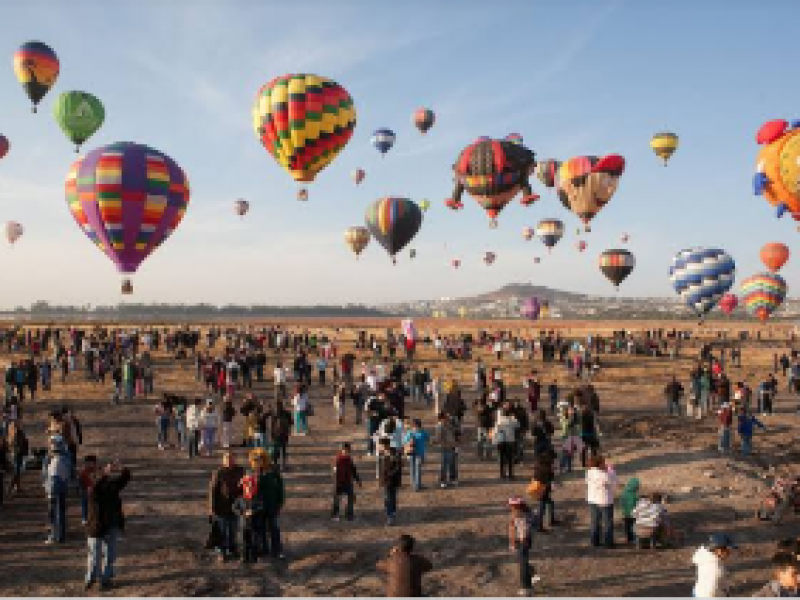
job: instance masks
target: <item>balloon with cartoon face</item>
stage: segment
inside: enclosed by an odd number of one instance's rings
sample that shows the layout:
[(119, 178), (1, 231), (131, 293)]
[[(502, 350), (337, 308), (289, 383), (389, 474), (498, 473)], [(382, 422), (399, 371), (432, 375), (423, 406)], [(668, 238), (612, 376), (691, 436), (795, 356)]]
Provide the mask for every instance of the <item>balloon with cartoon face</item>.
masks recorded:
[(763, 196), (770, 204), (776, 207), (776, 215), (780, 218), (787, 209), (796, 221), (800, 221), (800, 121), (788, 122), (784, 120), (773, 120), (764, 124), (756, 135), (756, 142), (762, 146), (757, 159), (756, 171), (753, 182), (755, 194)]
[(624, 171), (625, 161), (621, 155), (611, 154), (601, 158), (593, 156), (582, 156), (574, 157), (562, 163), (559, 168), (556, 185), (559, 199), (565, 207), (573, 212), (583, 221), (586, 231), (590, 231), (589, 223), (610, 200), (617, 190), (619, 178)]

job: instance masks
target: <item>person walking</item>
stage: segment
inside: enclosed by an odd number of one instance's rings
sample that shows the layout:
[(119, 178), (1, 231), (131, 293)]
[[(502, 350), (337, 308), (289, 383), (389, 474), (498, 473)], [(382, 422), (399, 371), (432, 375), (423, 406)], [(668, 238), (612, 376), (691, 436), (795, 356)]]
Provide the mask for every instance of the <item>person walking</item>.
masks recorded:
[(50, 534), (46, 541), (47, 544), (64, 543), (66, 535), (66, 520), (67, 516), (66, 505), (68, 485), (70, 474), (70, 461), (67, 446), (62, 435), (56, 434), (50, 437), (48, 453), (43, 465), (45, 492), (48, 499), (49, 507)]
[(443, 412), (439, 416), (439, 420), (436, 431), (436, 441), (439, 446), (441, 455), (440, 472), (440, 487), (445, 488), (458, 485), (458, 472), (457, 457), (459, 432), (453, 417)]
[(215, 442), (216, 434), (219, 424), (219, 416), (216, 410), (212, 399), (208, 399), (205, 408), (202, 413), (200, 422), (202, 438), (202, 447), (208, 457), (212, 457)]
[(506, 404), (499, 413), (491, 436), (494, 443), (497, 447), (500, 466), (500, 479), (514, 480), (513, 469), (514, 465), (516, 441), (517, 432), (519, 428), (519, 424), (512, 414), (509, 406)]
[(89, 492), (88, 516), (87, 523), (88, 563), (85, 586), (88, 591), (99, 578), (100, 591), (106, 591), (112, 587), (114, 575), (114, 566), (117, 556), (117, 542), (124, 529), (124, 516), (120, 494), (130, 481), (132, 473), (118, 461), (107, 465), (102, 473), (97, 474)]
[(697, 570), (697, 576), (692, 595), (697, 598), (718, 597), (727, 596), (729, 583), (724, 563), (730, 557), (731, 549), (737, 548), (731, 537), (725, 534), (712, 534), (709, 539), (707, 546), (701, 546), (694, 554), (692, 560)]
[(404, 454), (409, 458), (410, 471), (413, 489), (420, 492), (423, 489), (422, 480), (422, 472), (429, 438), (429, 434), (424, 430), (420, 419), (414, 419), (412, 428), (406, 432), (403, 441)]
[(334, 489), (332, 511), (332, 519), (337, 522), (340, 517), (340, 500), (341, 496), (346, 496), (347, 502), (345, 509), (345, 517), (348, 521), (352, 521), (354, 517), (354, 510), (355, 496), (354, 483), (358, 483), (361, 488), (362, 483), (351, 455), (351, 444), (345, 441), (334, 460), (333, 472), (334, 476)]
[(221, 437), (220, 441), (223, 449), (229, 449), (232, 443), (233, 435), (233, 423), (236, 413), (231, 397), (225, 397), (221, 411)]
[(752, 452), (752, 438), (756, 426), (766, 431), (765, 425), (749, 412), (747, 406), (743, 406), (739, 408), (738, 423), (738, 432), (741, 444), (741, 454), (748, 457)]
[(308, 434), (308, 420), (307, 422), (309, 403), (307, 393), (303, 385), (297, 385), (292, 400), (294, 411), (295, 433), (298, 435), (304, 436)]
[(391, 447), (389, 438), (382, 438), (379, 443), (380, 465), (380, 475), (379, 479), (381, 487), (384, 489), (384, 504), (387, 521), (387, 526), (391, 526), (395, 524), (396, 520), (398, 497), (398, 493), (402, 483), (402, 464), (401, 459), (396, 449)]
[(189, 458), (199, 457), (200, 434), (202, 414), (202, 400), (196, 397), (194, 401), (186, 410), (186, 424), (188, 435), (188, 450)]
[[(280, 513), (285, 503), (285, 487), (280, 471), (265, 452), (263, 456), (262, 466), (259, 470), (257, 485), (257, 494), (263, 517), (256, 525), (257, 532), (262, 542), (262, 552), (264, 556), (268, 555), (274, 559), (281, 559), (285, 558), (283, 551), (279, 521)], [(264, 546), (264, 542), (268, 542), (268, 548)]]

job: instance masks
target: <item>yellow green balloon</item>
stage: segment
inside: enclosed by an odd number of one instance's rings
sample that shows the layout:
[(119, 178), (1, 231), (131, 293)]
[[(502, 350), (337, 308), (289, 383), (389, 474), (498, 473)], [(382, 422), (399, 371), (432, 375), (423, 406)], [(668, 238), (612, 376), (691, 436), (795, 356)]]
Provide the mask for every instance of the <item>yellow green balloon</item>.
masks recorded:
[(663, 160), (665, 166), (670, 158), (678, 147), (678, 137), (676, 134), (669, 132), (662, 132), (654, 135), (651, 140), (650, 143), (651, 148), (657, 156)]
[(423, 199), (419, 204), (420, 208), (424, 211), (427, 211), (431, 205), (429, 200), (425, 199)]
[(59, 125), (66, 135), (76, 146), (77, 153), (80, 146), (100, 128), (104, 121), (105, 115), (104, 107), (98, 98), (86, 92), (78, 91), (69, 91), (61, 94), (54, 105), (54, 116)]

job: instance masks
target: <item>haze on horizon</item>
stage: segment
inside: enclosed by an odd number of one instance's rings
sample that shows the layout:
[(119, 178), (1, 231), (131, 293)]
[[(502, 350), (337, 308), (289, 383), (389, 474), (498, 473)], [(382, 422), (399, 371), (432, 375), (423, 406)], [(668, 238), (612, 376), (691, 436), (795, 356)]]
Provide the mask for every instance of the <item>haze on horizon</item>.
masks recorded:
[[(176, 2), (83, 0), (67, 3), (31, 0), (0, 7), (0, 56), (7, 56), (7, 71), (0, 73), (0, 132), (9, 138), (12, 150), (0, 163), (0, 221), (21, 221), (27, 231), (13, 249), (4, 244), (0, 256), (4, 284), (0, 309), (37, 302), (75, 305), (138, 302), (293, 305), (390, 302), (474, 295), (520, 281), (586, 294), (613, 295), (613, 288), (597, 269), (597, 256), (627, 233), (638, 264), (619, 292), (631, 296), (672, 296), (667, 272), (677, 250), (698, 245), (725, 248), (737, 261), (737, 282), (762, 268), (757, 252), (766, 241), (788, 242), (797, 234), (791, 217), (778, 221), (764, 200), (753, 195), (751, 182), (757, 151), (754, 134), (765, 120), (796, 119), (800, 84), (779, 58), (794, 56), (797, 4), (788, 1), (562, 2), (519, 0), (452, 3), (321, 1), (293, 5), (245, 0)], [(92, 92), (104, 102), (107, 121), (84, 150), (123, 139), (146, 143), (173, 157), (187, 173), (193, 194), (185, 219), (173, 236), (144, 262), (134, 279), (135, 295), (122, 298), (115, 267), (78, 229), (67, 209), (62, 182), (76, 154), (51, 115), (57, 95), (73, 88)], [(465, 209), (455, 214), (442, 205), (452, 191), (452, 165), (461, 149), (479, 135), (501, 136), (518, 131), (539, 159), (617, 152), (628, 161), (616, 195), (594, 221), (583, 255), (574, 248), (579, 221), (562, 207), (553, 192), (532, 181), (541, 200), (527, 209), (514, 202), (504, 210), (494, 231), (475, 200), (465, 196)], [(276, 75), (307, 71), (335, 79), (351, 93), (359, 116), (354, 136), (339, 157), (309, 186), (309, 202), (295, 201), (296, 184), (270, 157), (251, 131), (251, 107), (259, 87)], [(374, 240), (357, 262), (342, 240), (345, 227), (362, 224), (367, 204), (388, 194), (432, 201), (410, 261), (405, 251), (395, 267)], [(54, 48), (61, 62), (61, 75), (35, 115), (10, 66), (15, 49), (27, 40), (41, 40)], [(539, 241), (523, 242), (520, 229), (551, 216), (565, 221), (566, 234), (550, 256)], [(650, 151), (650, 135), (664, 129), (680, 134), (680, 147), (666, 169)], [(396, 146), (382, 159), (369, 142), (372, 131), (384, 126), (397, 132)], [(436, 125), (424, 137), (411, 124), (411, 112), (423, 105), (436, 111)], [(800, 266), (792, 259), (783, 270), (791, 297)], [(252, 211), (241, 221), (231, 208), (237, 198), (249, 199)], [(349, 176), (357, 166), (366, 170), (366, 181), (356, 187)], [(487, 249), (498, 253), (491, 268), (480, 260)], [(461, 269), (450, 267), (451, 258), (461, 258)]]

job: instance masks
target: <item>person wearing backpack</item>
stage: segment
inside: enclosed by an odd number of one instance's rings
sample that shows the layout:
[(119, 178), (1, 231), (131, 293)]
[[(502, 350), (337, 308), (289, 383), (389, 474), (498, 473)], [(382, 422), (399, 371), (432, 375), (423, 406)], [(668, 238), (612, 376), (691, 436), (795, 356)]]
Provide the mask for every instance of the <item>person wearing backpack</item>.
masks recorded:
[(530, 562), (530, 555), (536, 518), (533, 512), (522, 498), (514, 497), (508, 500), (508, 505), (511, 510), (508, 526), (509, 550), (516, 553), (519, 567), (519, 588), (518, 595), (523, 596), (531, 595), (533, 584), (541, 579), (534, 575)]

